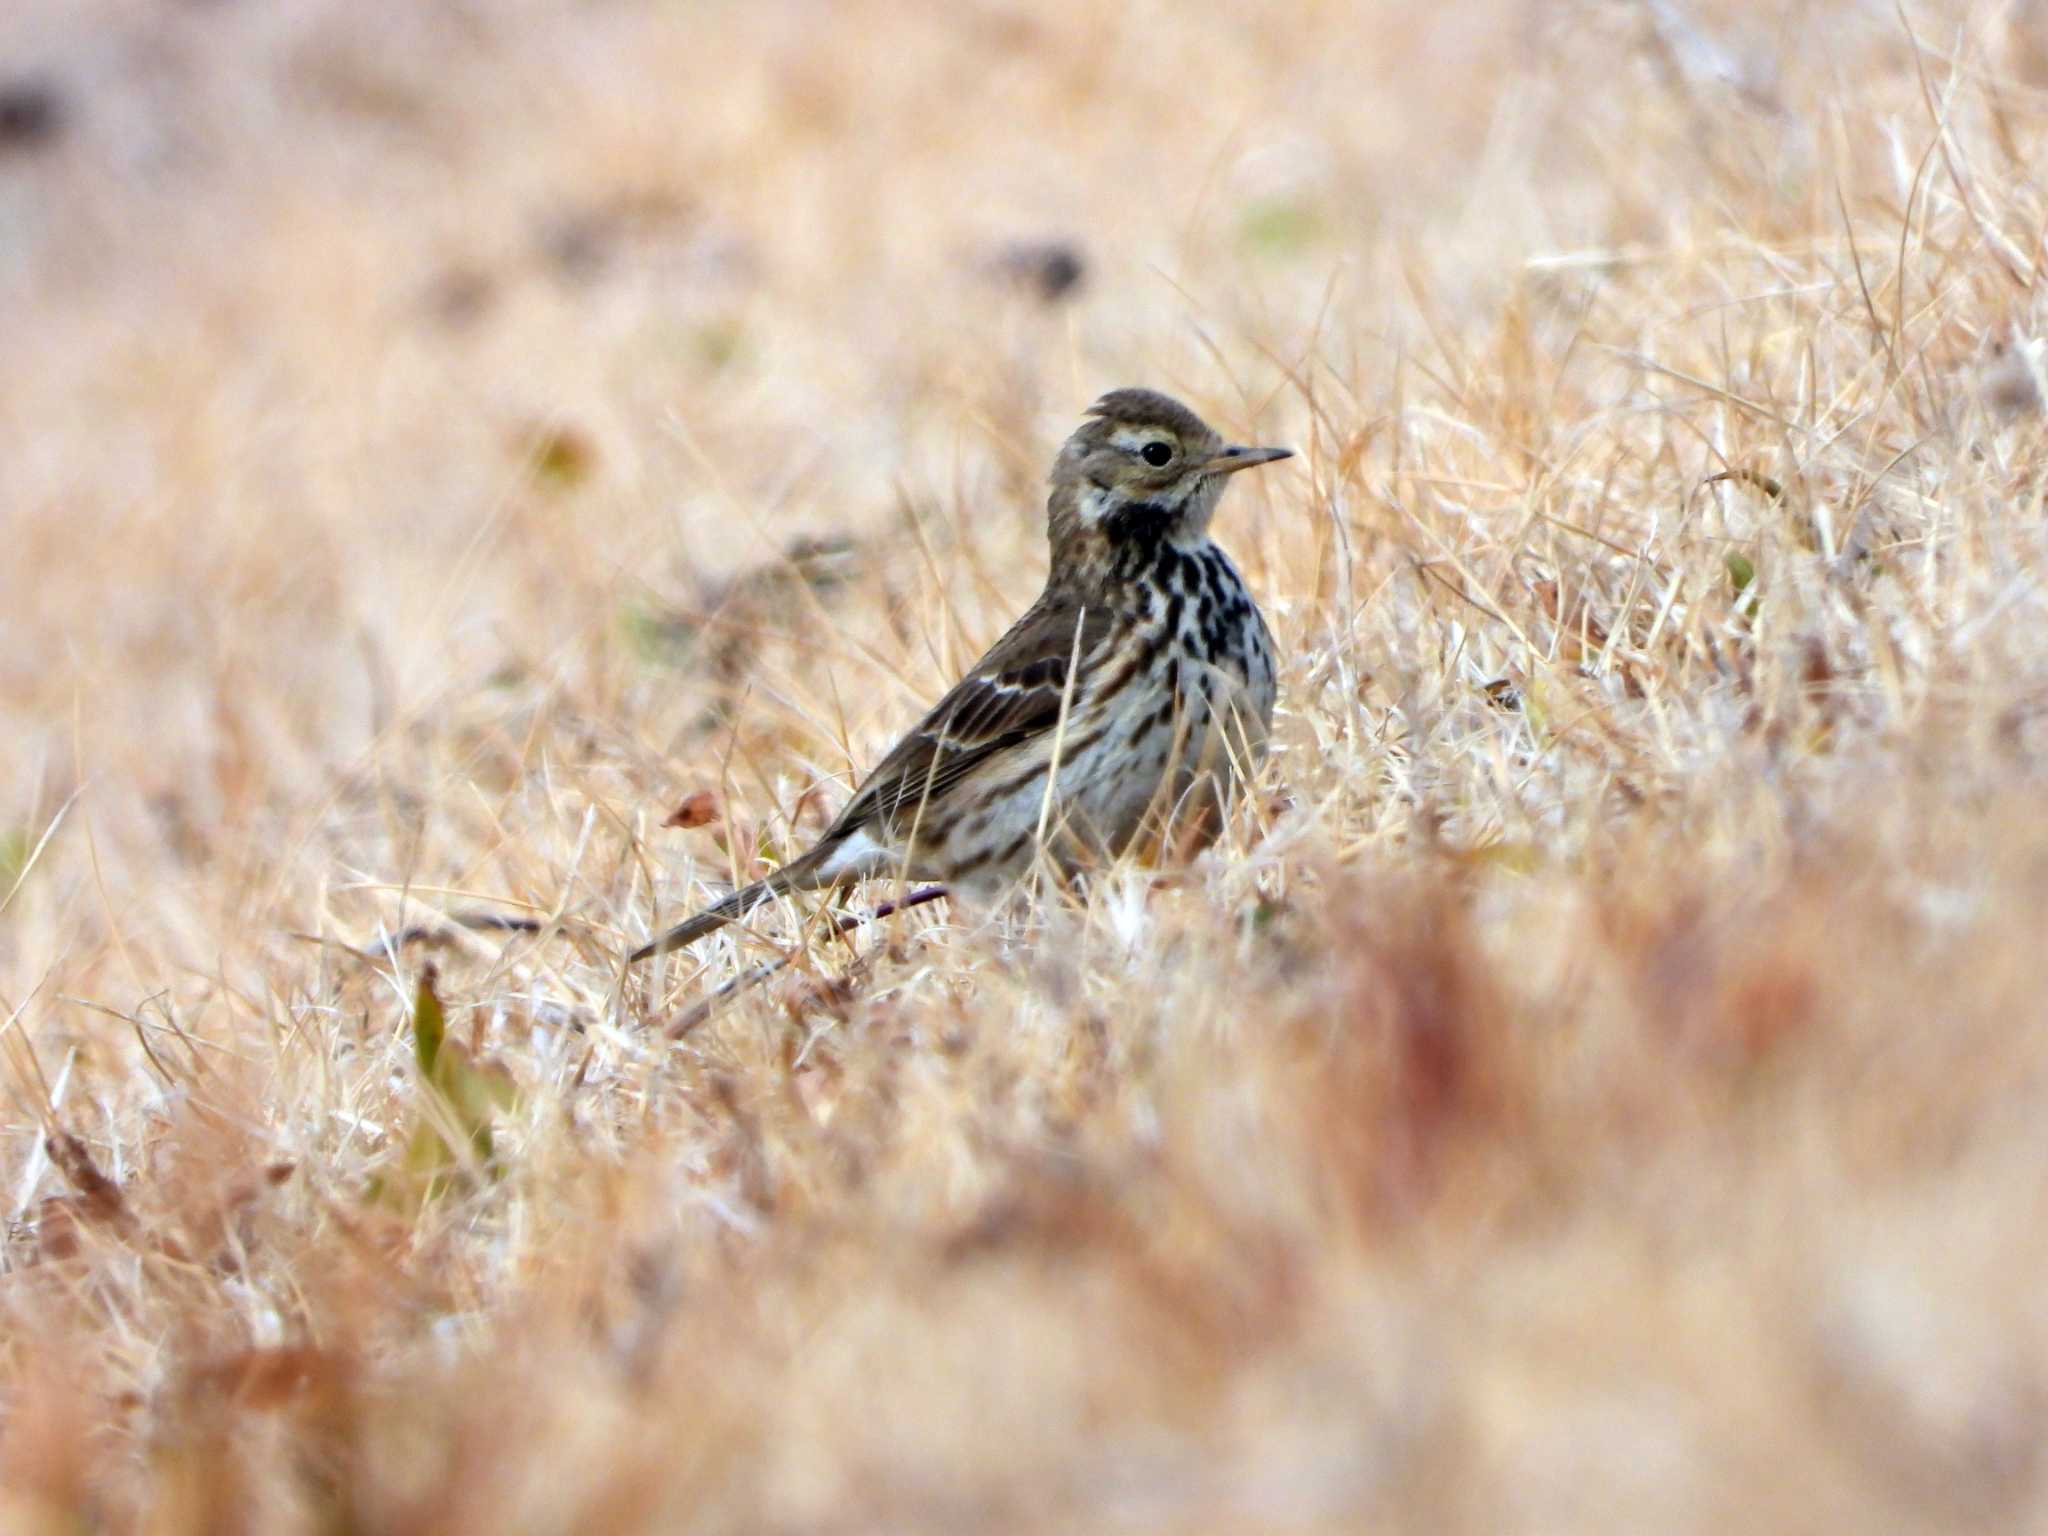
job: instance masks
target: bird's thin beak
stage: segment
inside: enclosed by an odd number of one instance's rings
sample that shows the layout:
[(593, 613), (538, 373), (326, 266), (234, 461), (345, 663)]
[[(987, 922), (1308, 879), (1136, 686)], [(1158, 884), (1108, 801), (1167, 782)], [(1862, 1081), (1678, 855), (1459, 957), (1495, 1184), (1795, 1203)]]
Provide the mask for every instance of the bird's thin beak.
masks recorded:
[(1212, 475), (1224, 475), (1291, 457), (1294, 450), (1277, 447), (1251, 447), (1232, 445), (1219, 450), (1208, 463), (1207, 472)]

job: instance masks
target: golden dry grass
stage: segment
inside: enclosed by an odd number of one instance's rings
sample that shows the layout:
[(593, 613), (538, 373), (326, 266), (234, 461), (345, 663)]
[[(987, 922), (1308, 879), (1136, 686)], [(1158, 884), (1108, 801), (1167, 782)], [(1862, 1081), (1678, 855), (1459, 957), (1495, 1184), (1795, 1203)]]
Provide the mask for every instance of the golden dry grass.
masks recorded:
[[(2048, 1526), (2048, 1184), (2048, 829), (2041, 346), (2048, 19), (2038, 6), (1539, 4), (1012, 5), (535, 3), (412, 7), (15, 3), (8, 66), (59, 92), (47, 133), (0, 112), (0, 915), (2, 1528), (157, 1532), (2026, 1529)], [(1228, 498), (1222, 534), (1265, 599), (1287, 659), (1275, 759), (1226, 842), (1181, 875), (1125, 870), (995, 916), (932, 906), (840, 940), (793, 907), (620, 983), (621, 951), (815, 828), (907, 720), (1036, 591), (1043, 464), (1089, 398), (1126, 382), (1176, 391), (1230, 430), (1305, 451)], [(1087, 277), (1055, 302), (1002, 270), (1015, 242), (1072, 241)], [(417, 1066), (412, 1009), (430, 962), (458, 1053)], [(790, 965), (696, 1024), (711, 989), (780, 954)], [(458, 927), (479, 911), (538, 920), (534, 934)], [(708, 824), (662, 828), (696, 794)]]

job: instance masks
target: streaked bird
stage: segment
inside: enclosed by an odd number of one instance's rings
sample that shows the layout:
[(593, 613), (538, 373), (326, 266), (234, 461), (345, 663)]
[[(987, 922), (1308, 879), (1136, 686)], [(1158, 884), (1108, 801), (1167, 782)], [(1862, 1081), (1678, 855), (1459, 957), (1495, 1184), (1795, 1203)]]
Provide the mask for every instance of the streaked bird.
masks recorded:
[(1291, 449), (1230, 445), (1187, 407), (1157, 392), (1132, 388), (1103, 395), (1063, 446), (1053, 466), (1048, 504), (1049, 575), (1039, 599), (878, 765), (815, 846), (768, 876), (732, 894), (635, 951), (634, 961), (686, 945), (782, 894), (892, 873), (970, 895), (995, 895), (1027, 872), (1042, 851), (1060, 868), (1072, 869), (1126, 854), (1184, 857), (1211, 842), (1241, 781), (1263, 758), (1277, 690), (1271, 635), (1244, 581), (1208, 530), (1230, 475), (1291, 456)]

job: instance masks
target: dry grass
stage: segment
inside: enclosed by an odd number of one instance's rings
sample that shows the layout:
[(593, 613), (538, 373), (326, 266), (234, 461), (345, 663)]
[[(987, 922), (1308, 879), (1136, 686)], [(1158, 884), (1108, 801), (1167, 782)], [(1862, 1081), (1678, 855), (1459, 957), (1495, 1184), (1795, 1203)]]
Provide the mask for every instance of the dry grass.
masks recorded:
[[(0, 1003), (2, 1526), (8, 1531), (1351, 1530), (2033, 1529), (2048, 1526), (2048, 1185), (2048, 784), (2048, 455), (2039, 394), (2048, 20), (2039, 6), (1558, 4), (1212, 6), (550, 3), (397, 8), (372, 31), (340, 0), (182, 7), (16, 0), (7, 58), (56, 92), (0, 117)], [(1124, 382), (1173, 389), (1232, 430), (1305, 450), (1230, 499), (1224, 524), (1287, 653), (1276, 758), (1226, 843), (1181, 875), (1125, 871), (991, 915), (931, 906), (841, 939), (794, 907), (621, 983), (621, 951), (817, 826), (910, 715), (1036, 590), (1042, 465), (1088, 398)], [(1048, 300), (1011, 247), (1073, 241), (1083, 284)], [(452, 1046), (423, 1070), (412, 1015), (430, 962)], [(695, 1024), (713, 987), (783, 953), (789, 967)], [(459, 927), (475, 912), (534, 918), (536, 933)]]

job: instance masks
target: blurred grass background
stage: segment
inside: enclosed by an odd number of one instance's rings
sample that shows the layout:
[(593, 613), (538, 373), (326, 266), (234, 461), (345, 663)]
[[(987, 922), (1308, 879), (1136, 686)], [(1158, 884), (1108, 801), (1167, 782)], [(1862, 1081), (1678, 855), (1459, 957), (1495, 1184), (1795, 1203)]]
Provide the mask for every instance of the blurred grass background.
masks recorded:
[[(2047, 1521), (2048, 1318), (2041, 1301), (2048, 666), (2040, 317), (2048, 15), (2013, 5), (1390, 4), (449, 3), (376, 12), (327, 0), (15, 0), (0, 26), (0, 1186), (0, 1522), (8, 1531), (1347, 1530), (2033, 1529)], [(1122, 383), (1174, 391), (1230, 433), (1303, 451), (1228, 501), (1219, 531), (1262, 596), (1287, 659), (1275, 760), (1226, 841), (1183, 875), (1127, 870), (997, 915), (933, 907), (841, 941), (792, 908), (623, 981), (618, 954), (823, 822), (904, 725), (1037, 591), (1045, 464), (1088, 401)], [(786, 968), (706, 1015), (715, 987), (783, 956)]]

